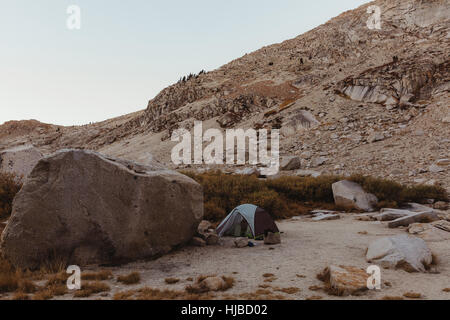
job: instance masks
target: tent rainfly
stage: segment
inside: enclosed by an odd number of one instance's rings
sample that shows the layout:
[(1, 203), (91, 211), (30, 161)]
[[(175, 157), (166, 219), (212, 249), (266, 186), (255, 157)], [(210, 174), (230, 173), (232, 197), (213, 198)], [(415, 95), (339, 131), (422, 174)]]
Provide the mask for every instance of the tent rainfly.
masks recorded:
[(267, 232), (278, 233), (279, 230), (272, 218), (264, 209), (251, 204), (245, 204), (235, 208), (221, 223), (217, 228), (216, 231), (219, 236), (233, 236), (237, 237), (244, 236), (255, 239), (263, 237)]

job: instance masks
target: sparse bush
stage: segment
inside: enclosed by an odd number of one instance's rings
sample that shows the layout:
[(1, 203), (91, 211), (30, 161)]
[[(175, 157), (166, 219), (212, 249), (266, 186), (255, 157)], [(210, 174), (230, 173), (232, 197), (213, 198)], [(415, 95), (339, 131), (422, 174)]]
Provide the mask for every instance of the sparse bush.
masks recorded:
[(102, 281), (110, 279), (113, 276), (111, 271), (109, 270), (102, 270), (98, 272), (90, 272), (82, 273), (81, 277), (83, 281), (84, 280), (91, 280)]
[(16, 177), (12, 174), (0, 173), (0, 220), (8, 218), (11, 214), (13, 200), (16, 194), (18, 193), (22, 186), (19, 182), (18, 184)]
[(107, 284), (97, 281), (93, 282), (89, 282), (82, 284), (82, 286), (81, 290), (76, 291), (74, 295), (74, 297), (80, 298), (84, 298), (89, 297), (93, 294), (95, 294), (103, 292), (110, 291), (110, 287)]
[(181, 280), (177, 278), (166, 278), (165, 281), (166, 284), (175, 284), (179, 282)]
[(127, 275), (117, 277), (117, 281), (125, 284), (128, 285), (136, 284), (140, 282), (140, 274), (136, 272), (134, 272)]
[(204, 216), (206, 220), (217, 222), (221, 220), (238, 205), (250, 203), (260, 206), (269, 212), (274, 219), (282, 219), (307, 213), (312, 209), (320, 208), (331, 210), (338, 210), (334, 203), (332, 184), (341, 180), (347, 179), (358, 183), (368, 192), (375, 194), (379, 198), (379, 207), (396, 207), (405, 203), (412, 202), (422, 203), (431, 198), (437, 201), (449, 201), (445, 190), (438, 186), (406, 186), (390, 180), (356, 175), (347, 178), (339, 176), (321, 176), (316, 178), (306, 177), (286, 176), (274, 179), (266, 180), (259, 179), (255, 176), (229, 175), (217, 171), (200, 174), (189, 172), (184, 172), (203, 186), (204, 194)]

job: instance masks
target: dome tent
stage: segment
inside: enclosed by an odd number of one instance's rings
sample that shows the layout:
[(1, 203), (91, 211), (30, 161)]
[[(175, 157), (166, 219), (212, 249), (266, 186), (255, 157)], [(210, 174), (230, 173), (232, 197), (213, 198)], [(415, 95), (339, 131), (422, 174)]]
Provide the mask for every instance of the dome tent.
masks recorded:
[(221, 223), (216, 230), (217, 233), (220, 237), (229, 235), (238, 237), (241, 236), (245, 236), (257, 239), (258, 238), (262, 238), (267, 232), (278, 233), (279, 230), (272, 218), (264, 209), (251, 204), (245, 204), (235, 208)]

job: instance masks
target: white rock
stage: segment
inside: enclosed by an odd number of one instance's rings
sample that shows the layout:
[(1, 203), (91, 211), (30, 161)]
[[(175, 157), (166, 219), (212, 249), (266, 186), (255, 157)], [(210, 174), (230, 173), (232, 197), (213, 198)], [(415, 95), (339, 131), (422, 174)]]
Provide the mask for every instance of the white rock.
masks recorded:
[(419, 238), (406, 235), (399, 235), (397, 236), (381, 238), (370, 244), (367, 252), (366, 259), (369, 263), (374, 263), (385, 268), (401, 268), (409, 272), (425, 272), (428, 266), (431, 265), (433, 259), (432, 254), (425, 241)]
[(333, 194), (336, 205), (345, 207), (350, 208), (355, 208), (359, 210), (369, 211), (373, 211), (373, 206), (377, 204), (378, 200), (374, 194), (366, 193), (360, 185), (356, 183), (351, 181), (344, 180), (333, 184), (332, 186)]

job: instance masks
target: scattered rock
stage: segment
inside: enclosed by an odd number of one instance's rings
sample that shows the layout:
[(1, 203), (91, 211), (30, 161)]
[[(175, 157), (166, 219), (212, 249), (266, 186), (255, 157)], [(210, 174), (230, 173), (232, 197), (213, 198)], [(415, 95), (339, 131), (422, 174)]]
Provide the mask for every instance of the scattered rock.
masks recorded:
[(333, 194), (336, 205), (348, 208), (354, 208), (359, 210), (368, 211), (373, 211), (376, 204), (377, 204), (378, 200), (375, 195), (371, 194), (365, 192), (361, 186), (354, 182), (344, 180), (333, 184), (332, 186)]
[(436, 202), (433, 206), (434, 209), (439, 210), (447, 210), (448, 208), (448, 203), (441, 201), (437, 201), (439, 202)]
[(375, 263), (385, 268), (402, 269), (408, 272), (425, 272), (427, 268), (431, 265), (433, 259), (432, 254), (425, 241), (419, 238), (406, 235), (399, 235), (397, 236), (381, 238), (370, 244), (367, 253), (366, 258), (369, 263)]
[(311, 219), (314, 221), (323, 221), (338, 220), (341, 218), (339, 214), (326, 214), (320, 213), (316, 215)]
[(242, 237), (240, 238), (236, 238), (234, 241), (235, 246), (238, 248), (242, 248), (247, 247), (249, 242), (248, 238), (244, 238)]
[(268, 232), (269, 233), (265, 236), (264, 237), (264, 244), (269, 245), (273, 245), (282, 243), (281, 242), (281, 237), (280, 233), (276, 233)]
[(289, 171), (296, 170), (301, 168), (301, 158), (300, 158), (296, 156), (292, 156), (288, 157), (284, 157), (281, 162), (280, 167), (281, 170), (284, 171)]
[(385, 137), (383, 133), (375, 132), (371, 134), (367, 139), (368, 142), (371, 143), (377, 142), (381, 141), (385, 139)]
[(404, 217), (410, 216), (415, 214), (415, 212), (407, 210), (397, 209), (382, 209), (379, 214), (373, 216), (376, 220), (381, 221), (390, 221), (398, 219)]
[(212, 224), (208, 221), (205, 220), (201, 221), (197, 229), (199, 234), (203, 234), (207, 232), (208, 230), (212, 228)]
[(420, 222), (431, 222), (440, 220), (439, 216), (438, 216), (437, 212), (436, 212), (432, 210), (428, 210), (430, 211), (421, 212), (410, 215), (403, 217), (397, 219), (389, 222), (388, 225), (389, 228), (396, 228), (402, 226), (408, 226), (413, 223)]
[(429, 167), (429, 171), (433, 173), (438, 173), (443, 172), (445, 171), (445, 167), (444, 169), (443, 167), (436, 164), (434, 164)]
[(201, 186), (193, 180), (181, 174), (158, 165), (144, 166), (128, 161), (110, 158), (91, 151), (75, 150), (62, 150), (38, 162), (15, 199), (11, 218), (2, 235), (1, 251), (15, 266), (34, 269), (56, 254), (67, 259), (69, 263), (78, 265), (112, 263), (146, 258), (167, 253), (175, 247), (187, 243), (192, 239), (203, 216), (203, 196)]
[(223, 279), (219, 277), (207, 277), (207, 278), (201, 281), (199, 285), (202, 287), (203, 287), (210, 291), (217, 291), (222, 290), (222, 289), (225, 285), (225, 283)]
[(315, 178), (321, 176), (321, 172), (310, 170), (299, 170), (294, 173), (298, 176), (305, 177), (313, 177)]
[(313, 159), (312, 164), (313, 167), (318, 167), (324, 165), (329, 159), (325, 157), (320, 157)]
[(214, 233), (212, 232), (207, 234), (205, 240), (207, 245), (217, 245), (219, 242), (219, 237), (214, 231)]
[(191, 245), (199, 247), (203, 247), (206, 246), (206, 241), (199, 237), (193, 237), (191, 241)]
[(331, 265), (325, 269), (322, 273), (318, 275), (318, 278), (326, 284), (326, 289), (329, 294), (340, 296), (357, 295), (367, 290), (367, 281), (369, 277), (365, 270), (356, 267), (350, 266), (339, 266)]

